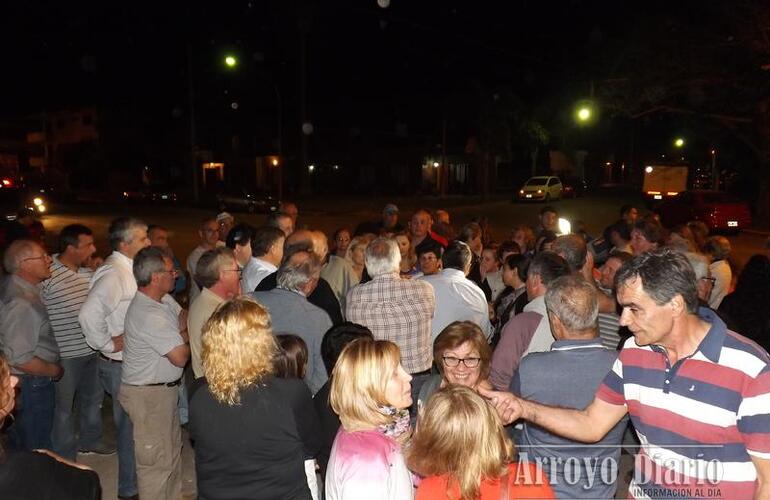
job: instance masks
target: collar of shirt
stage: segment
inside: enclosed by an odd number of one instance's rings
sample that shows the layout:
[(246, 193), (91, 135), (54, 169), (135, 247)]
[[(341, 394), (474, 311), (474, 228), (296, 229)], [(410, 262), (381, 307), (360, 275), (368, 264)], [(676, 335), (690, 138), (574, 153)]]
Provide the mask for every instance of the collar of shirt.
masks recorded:
[(546, 310), (544, 295), (542, 295), (531, 300), (528, 304), (524, 306), (523, 311), (527, 312), (531, 311), (536, 312), (542, 315), (547, 317), (547, 308)]
[(127, 256), (123, 254), (119, 251), (116, 250), (112, 252), (111, 257), (114, 259), (115, 263), (119, 263), (122, 265), (128, 266), (131, 269), (133, 269), (133, 259), (128, 258)]
[(372, 282), (377, 281), (394, 281), (402, 279), (398, 271), (393, 271), (395, 272), (381, 274), (376, 276), (372, 277)]
[[(694, 353), (700, 351), (706, 358), (715, 363), (718, 363), (727, 332), (727, 328), (725, 322), (712, 310), (701, 306), (698, 311), (698, 317), (712, 325)], [(655, 345), (649, 346), (656, 352), (666, 355), (666, 351), (663, 347)]]
[(19, 277), (15, 274), (11, 274), (11, 279), (15, 284), (21, 288), (23, 292), (39, 298), (40, 294), (40, 289), (39, 285), (33, 284)]
[(271, 263), (256, 257), (252, 257), (249, 262), (258, 269), (264, 269), (273, 272), (277, 271), (277, 267)]
[(304, 298), (306, 298), (306, 296), (303, 292), (295, 290), (291, 290), (278, 286), (273, 290), (279, 291), (283, 293), (287, 293), (294, 294), (298, 295)]
[(601, 339), (597, 337), (598, 338), (586, 339), (578, 339), (558, 340), (553, 343), (551, 347), (551, 351), (562, 351), (593, 348), (604, 348)]
[(440, 274), (454, 281), (459, 280), (465, 280), (466, 278), (465, 274), (461, 271), (456, 269), (451, 268), (447, 268), (442, 270)]

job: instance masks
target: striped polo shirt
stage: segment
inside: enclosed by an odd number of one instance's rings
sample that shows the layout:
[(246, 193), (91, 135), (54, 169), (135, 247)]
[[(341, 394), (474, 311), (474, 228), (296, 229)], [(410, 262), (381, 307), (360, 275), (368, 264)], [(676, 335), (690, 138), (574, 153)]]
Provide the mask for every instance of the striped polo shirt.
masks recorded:
[(86, 342), (78, 317), (81, 308), (87, 297), (89, 290), (89, 283), (93, 273), (90, 269), (81, 268), (75, 273), (59, 261), (58, 254), (53, 256), (53, 261), (51, 265), (51, 277), (41, 284), (41, 297), (47, 309), (54, 335), (59, 346), (61, 358), (73, 358), (88, 355), (95, 352)]
[(757, 475), (751, 456), (770, 460), (770, 356), (756, 343), (727, 329), (725, 324), (711, 309), (699, 308), (699, 317), (712, 325), (695, 353), (670, 365), (664, 349), (658, 346), (636, 346), (633, 336), (626, 342), (616, 362), (597, 392), (597, 397), (610, 404), (626, 405), (642, 445), (636, 459), (635, 473), (629, 488), (629, 496), (635, 498), (718, 498), (729, 499), (752, 498), (757, 484)]

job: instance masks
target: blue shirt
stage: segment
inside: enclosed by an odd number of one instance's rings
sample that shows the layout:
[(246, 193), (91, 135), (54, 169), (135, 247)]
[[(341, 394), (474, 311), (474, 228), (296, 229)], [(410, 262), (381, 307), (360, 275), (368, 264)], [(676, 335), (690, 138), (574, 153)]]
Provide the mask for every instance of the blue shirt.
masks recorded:
[[(530, 423), (525, 423), (517, 444), (521, 462), (539, 460), (558, 498), (613, 498), (617, 487), (616, 480), (620, 457), (620, 445), (627, 423), (625, 416), (601, 441), (593, 445), (573, 441), (553, 434)], [(611, 370), (618, 352), (603, 347), (600, 337), (588, 340), (560, 340), (553, 343), (549, 352), (532, 353), (524, 357), (511, 383), (511, 391), (526, 399), (549, 405), (568, 408), (583, 409), (591, 403), (597, 390), (607, 373)], [(610, 484), (602, 476), (611, 478)]]

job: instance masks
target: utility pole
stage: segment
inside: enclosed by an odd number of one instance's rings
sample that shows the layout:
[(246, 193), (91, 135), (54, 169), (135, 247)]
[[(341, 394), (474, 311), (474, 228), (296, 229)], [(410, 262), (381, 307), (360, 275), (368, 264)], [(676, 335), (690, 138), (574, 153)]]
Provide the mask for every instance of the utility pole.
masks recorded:
[(188, 87), (188, 103), (189, 125), (190, 159), (190, 167), (192, 178), (193, 200), (197, 203), (200, 199), (197, 162), (196, 145), (195, 103), (194, 92), (192, 51), (191, 44), (188, 40), (187, 47), (187, 65)]
[(306, 195), (310, 193), (310, 176), (308, 168), (309, 131), (304, 130), (304, 126), (307, 121), (307, 36), (310, 30), (311, 18), (311, 7), (308, 3), (302, 2), (299, 6), (298, 20), (300, 39), (299, 82), (300, 98), (300, 155), (299, 176), (300, 184), (299, 188), (300, 194)]

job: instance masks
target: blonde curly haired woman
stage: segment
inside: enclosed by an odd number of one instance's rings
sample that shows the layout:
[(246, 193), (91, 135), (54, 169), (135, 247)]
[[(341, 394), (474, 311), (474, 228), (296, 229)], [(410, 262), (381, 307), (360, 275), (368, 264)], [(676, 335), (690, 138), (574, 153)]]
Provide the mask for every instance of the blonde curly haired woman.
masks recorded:
[(410, 434), (408, 407), (412, 404), (410, 376), (401, 366), (399, 348), (390, 341), (362, 339), (348, 344), (340, 355), (333, 371), (330, 399), (331, 408), (339, 415), (342, 426), (336, 436), (327, 467), (326, 483), (326, 500), (410, 500), (413, 496), (413, 483), (401, 451), (401, 446)]
[(191, 390), (189, 432), (195, 443), (195, 457), (199, 499), (234, 498), (311, 500), (311, 494), (306, 481), (304, 461), (315, 456), (320, 446), (320, 429), (309, 390), (302, 380), (275, 378), (273, 361), (278, 351), (267, 310), (253, 299), (242, 297), (221, 304), (204, 325), (202, 335), (202, 361), (206, 377), (198, 380)]
[(438, 391), (432, 396), (419, 420), (417, 430), (406, 453), (407, 463), (411, 470), (424, 477), (417, 491), (416, 500), (502, 500), (517, 498), (555, 498), (546, 476), (535, 464), (523, 463), (511, 463), (514, 448), (503, 427), (495, 409), (473, 390), (465, 386), (451, 385)]

